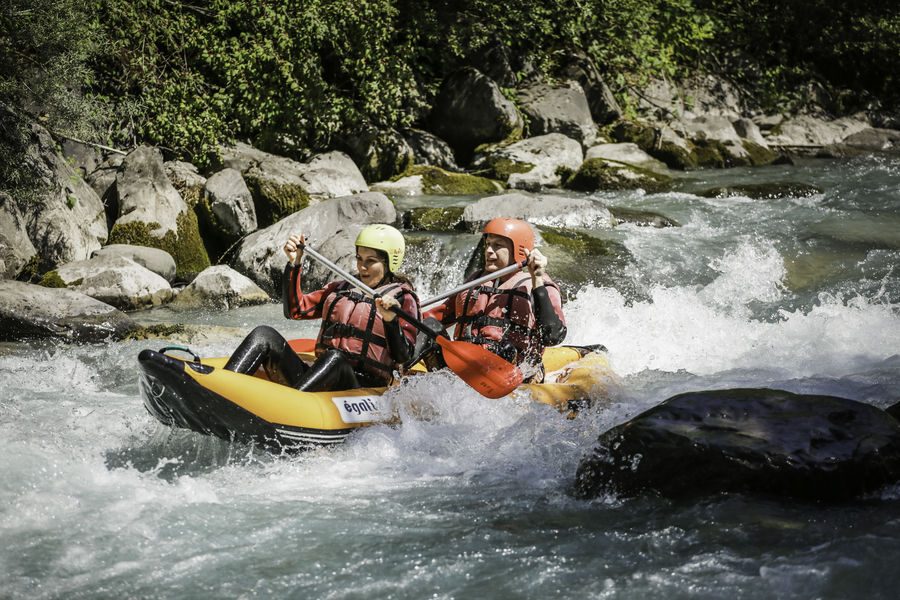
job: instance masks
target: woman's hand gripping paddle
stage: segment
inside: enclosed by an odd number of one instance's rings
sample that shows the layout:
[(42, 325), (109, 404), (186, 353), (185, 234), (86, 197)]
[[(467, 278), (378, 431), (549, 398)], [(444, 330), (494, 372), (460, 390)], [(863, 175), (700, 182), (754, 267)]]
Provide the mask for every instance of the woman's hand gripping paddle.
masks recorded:
[[(490, 398), (499, 398), (509, 394), (523, 382), (523, 375), (517, 367), (497, 355), (482, 347), (469, 342), (451, 340), (434, 332), (420, 321), (414, 317), (397, 308), (392, 308), (396, 314), (433, 339), (441, 346), (446, 364), (456, 374), (471, 387), (484, 396)], [(374, 297), (380, 296), (376, 292), (307, 245), (304, 252), (346, 280)]]

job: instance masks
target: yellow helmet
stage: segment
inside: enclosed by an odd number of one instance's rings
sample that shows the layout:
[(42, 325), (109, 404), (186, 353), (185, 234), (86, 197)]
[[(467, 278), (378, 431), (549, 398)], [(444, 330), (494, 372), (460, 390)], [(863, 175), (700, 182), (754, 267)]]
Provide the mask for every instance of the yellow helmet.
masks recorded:
[(402, 262), (405, 251), (405, 241), (403, 235), (394, 227), (383, 224), (373, 224), (362, 229), (356, 239), (355, 245), (383, 251), (388, 255), (388, 267), (391, 272), (397, 272)]

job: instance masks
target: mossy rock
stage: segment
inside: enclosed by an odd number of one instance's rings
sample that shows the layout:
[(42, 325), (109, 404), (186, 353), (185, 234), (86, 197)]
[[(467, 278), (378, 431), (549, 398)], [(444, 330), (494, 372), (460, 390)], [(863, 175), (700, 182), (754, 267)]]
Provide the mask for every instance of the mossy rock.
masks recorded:
[(443, 232), (459, 231), (464, 229), (463, 215), (464, 207), (417, 207), (404, 214), (404, 228), (416, 231)]
[(228, 233), (221, 224), (210, 206), (208, 197), (204, 194), (193, 207), (197, 218), (200, 234), (211, 261), (215, 264), (232, 245), (238, 238)]
[(561, 247), (573, 255), (579, 257), (587, 257), (608, 256), (614, 254), (611, 243), (580, 232), (547, 226), (538, 226), (543, 241), (548, 245)]
[(684, 170), (696, 169), (699, 165), (695, 152), (690, 151), (670, 141), (663, 141), (658, 148), (652, 148), (646, 151), (655, 158), (662, 161), (671, 169)]
[(277, 184), (271, 181), (252, 176), (245, 176), (245, 181), (252, 195), (256, 211), (258, 225), (260, 229), (267, 227), (294, 213), (307, 207), (310, 203), (310, 195), (298, 184)]
[(485, 158), (485, 174), (490, 178), (502, 181), (508, 181), (509, 177), (514, 174), (530, 172), (535, 166), (534, 164), (515, 161), (505, 156), (492, 155)]
[(748, 184), (716, 187), (700, 191), (696, 194), (701, 197), (714, 198), (745, 197), (760, 200), (770, 200), (788, 197), (803, 198), (823, 193), (822, 189), (810, 184), (791, 182)]
[(600, 158), (586, 160), (576, 173), (566, 180), (563, 187), (570, 190), (590, 192), (604, 190), (612, 190), (643, 189), (650, 193), (666, 191), (672, 188), (672, 178), (659, 174), (643, 168)]
[(168, 252), (173, 258), (176, 264), (176, 281), (190, 281), (200, 272), (210, 266), (210, 261), (199, 232), (197, 217), (192, 209), (177, 215), (177, 232), (167, 231), (163, 237), (153, 236), (152, 231), (160, 227), (158, 223), (134, 222), (114, 225), (109, 236), (108, 244), (129, 244), (157, 248)]
[(744, 148), (750, 156), (750, 160), (753, 166), (760, 166), (772, 164), (778, 159), (779, 155), (775, 152), (756, 143), (749, 140), (742, 140), (742, 144)]
[(491, 194), (503, 190), (504, 186), (499, 182), (486, 178), (463, 173), (452, 173), (434, 166), (422, 165), (415, 165), (393, 180), (395, 181), (403, 177), (412, 176), (422, 176), (423, 193), (434, 195), (478, 195)]
[(612, 138), (618, 142), (626, 142), (633, 143), (637, 145), (646, 152), (655, 145), (657, 135), (654, 129), (647, 125), (631, 121), (620, 121), (611, 128), (610, 134)]
[[(642, 150), (654, 158), (663, 162), (671, 169), (682, 170), (696, 169), (699, 165), (698, 158), (695, 152), (684, 148), (670, 141), (659, 141), (657, 130), (648, 125), (629, 121), (620, 121), (610, 128), (609, 134), (616, 142), (628, 142), (636, 144)], [(688, 146), (694, 146), (688, 142)]]
[(675, 227), (681, 226), (677, 221), (656, 212), (616, 207), (610, 207), (609, 210), (616, 220), (618, 224), (627, 223), (631, 223), (640, 226), (651, 226), (656, 228)]
[(44, 274), (37, 285), (49, 288), (63, 288), (67, 287), (65, 281), (61, 278), (56, 270), (51, 270)]
[(697, 167), (725, 168), (729, 164), (726, 158), (728, 154), (723, 144), (714, 140), (698, 140), (695, 144), (695, 153), (697, 160)]

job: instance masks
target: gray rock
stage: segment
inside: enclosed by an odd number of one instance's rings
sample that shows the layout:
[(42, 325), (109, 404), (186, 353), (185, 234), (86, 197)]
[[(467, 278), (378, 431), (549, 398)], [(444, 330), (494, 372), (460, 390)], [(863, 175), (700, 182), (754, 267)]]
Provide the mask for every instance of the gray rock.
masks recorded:
[(575, 487), (578, 497), (589, 498), (609, 490), (628, 495), (650, 492), (672, 497), (693, 497), (734, 491), (796, 497), (817, 501), (843, 501), (871, 492), (900, 479), (900, 422), (878, 408), (845, 398), (796, 394), (772, 389), (736, 389), (695, 392), (678, 395), (599, 436), (597, 448), (579, 464)]
[[(379, 129), (373, 126), (367, 126), (342, 137), (341, 144), (346, 149), (361, 172), (366, 181), (379, 181), (391, 178), (407, 170), (414, 162), (414, 154), (412, 149), (400, 133), (393, 129)], [(355, 190), (346, 193), (354, 193), (361, 190)]]
[(11, 279), (17, 277), (26, 265), (36, 254), (36, 250), (26, 232), (26, 220), (19, 208), (8, 194), (0, 191), (0, 279)]
[(464, 164), (468, 163), (476, 147), (482, 144), (498, 142), (520, 136), (522, 131), (522, 119), (513, 103), (503, 95), (497, 84), (474, 68), (466, 67), (450, 75), (443, 83), (430, 117), (431, 129), (454, 149), (457, 160)]
[[(558, 187), (561, 183), (560, 170), (571, 171), (577, 170), (582, 163), (583, 155), (581, 145), (570, 137), (557, 133), (552, 133), (536, 137), (529, 138), (498, 148), (490, 150), (477, 158), (473, 164), (474, 168), (486, 167), (490, 169), (494, 176), (499, 179), (506, 179), (510, 188), (537, 191), (545, 187)], [(531, 166), (523, 172), (503, 172), (503, 165), (511, 164)]]
[(850, 135), (844, 139), (841, 143), (836, 145), (836, 151), (842, 155), (849, 155), (863, 153), (888, 153), (895, 154), (900, 153), (900, 131), (888, 129), (869, 128)]
[(416, 196), (424, 194), (424, 186), (423, 175), (409, 175), (411, 176), (402, 177), (394, 181), (384, 181), (375, 183), (370, 186), (371, 191), (383, 193), (391, 197), (408, 196)]
[(581, 86), (586, 97), (592, 118), (598, 124), (603, 125), (613, 122), (622, 118), (624, 114), (618, 102), (591, 59), (583, 53), (578, 53), (567, 58), (562, 68), (563, 78), (577, 81)]
[(233, 145), (223, 146), (219, 148), (222, 163), (225, 168), (232, 168), (244, 173), (253, 166), (269, 158), (273, 155), (257, 149), (243, 142), (237, 142)]
[[(114, 204), (118, 200), (115, 197), (115, 184), (117, 174), (121, 165), (124, 160), (124, 156), (117, 154), (112, 154), (95, 168), (85, 179), (103, 201), (105, 205), (109, 205), (111, 199)], [(117, 215), (117, 210), (112, 213)]]
[(225, 236), (235, 240), (257, 229), (256, 213), (251, 194), (240, 172), (234, 169), (228, 168), (213, 175), (206, 181), (205, 190), (208, 204), (216, 223), (222, 231)]
[(638, 167), (664, 175), (669, 175), (669, 170), (664, 163), (655, 159), (640, 149), (635, 143), (619, 143), (615, 144), (602, 144), (590, 147), (585, 155), (585, 160), (598, 158), (611, 163), (622, 163)]
[(101, 151), (94, 146), (69, 139), (62, 139), (60, 146), (63, 155), (76, 170), (80, 172), (80, 175), (84, 178), (95, 170), (103, 161), (103, 157)]
[(446, 142), (431, 133), (417, 129), (407, 129), (402, 132), (413, 153), (415, 163), (440, 167), (449, 171), (459, 171), (452, 149)]
[(147, 225), (152, 236), (161, 238), (170, 232), (174, 235), (178, 235), (177, 217), (188, 211), (188, 207), (165, 173), (161, 152), (156, 148), (141, 146), (130, 153), (125, 159), (117, 175), (116, 184), (118, 200), (118, 216), (114, 226), (125, 226), (131, 223), (141, 223)]
[(241, 306), (267, 303), (271, 301), (269, 295), (252, 281), (226, 265), (219, 265), (209, 267), (200, 273), (197, 278), (182, 290), (171, 304), (173, 308), (207, 308), (229, 309)]
[(763, 147), (768, 148), (768, 145), (759, 128), (753, 120), (742, 118), (732, 122), (733, 127), (740, 138), (750, 141)]
[(305, 166), (301, 179), (305, 184), (305, 189), (312, 197), (321, 198), (340, 197), (368, 191), (368, 186), (363, 175), (352, 159), (347, 155), (341, 152), (335, 151), (314, 156)]
[(176, 265), (172, 256), (166, 251), (156, 248), (124, 244), (112, 244), (103, 247), (92, 254), (91, 258), (101, 257), (106, 258), (121, 257), (129, 259), (162, 277), (170, 283), (174, 281), (176, 270)]
[[(384, 194), (373, 192), (359, 194), (326, 200), (295, 213), (268, 227), (251, 234), (242, 241), (232, 266), (255, 282), (272, 296), (280, 296), (282, 272), (287, 260), (281, 249), (290, 235), (302, 233), (306, 235), (311, 246), (347, 270), (355, 271), (355, 237), (365, 225), (375, 223), (394, 223), (398, 217), (393, 205)], [(304, 275), (304, 285), (312, 289), (332, 279), (330, 272), (316, 263), (307, 263)]]
[(537, 84), (519, 91), (518, 96), (520, 107), (528, 121), (531, 135), (536, 136), (552, 133), (560, 133), (581, 142), (584, 147), (592, 146), (597, 141), (597, 127), (593, 120), (584, 91), (577, 82), (569, 81), (561, 85), (552, 86), (544, 84)]
[(131, 260), (120, 256), (102, 256), (84, 261), (76, 261), (59, 267), (56, 272), (69, 288), (121, 309), (128, 310), (160, 305), (172, 299), (174, 292), (166, 279)]
[(72, 290), (43, 287), (15, 281), (0, 281), (0, 341), (17, 341), (33, 339), (54, 338), (80, 342), (97, 342), (113, 339), (121, 339), (137, 325), (125, 314), (109, 305)]
[(796, 147), (811, 146), (825, 146), (839, 143), (849, 136), (869, 128), (870, 124), (864, 113), (829, 121), (819, 117), (808, 115), (800, 115), (785, 121), (771, 131), (767, 139), (770, 146), (792, 146)]
[(503, 217), (523, 219), (534, 225), (541, 225), (573, 228), (577, 227), (592, 228), (613, 226), (614, 222), (609, 210), (597, 203), (587, 199), (562, 196), (530, 194), (514, 192), (483, 198), (476, 202), (465, 207), (462, 217), (470, 231), (477, 231), (488, 221), (494, 218)]

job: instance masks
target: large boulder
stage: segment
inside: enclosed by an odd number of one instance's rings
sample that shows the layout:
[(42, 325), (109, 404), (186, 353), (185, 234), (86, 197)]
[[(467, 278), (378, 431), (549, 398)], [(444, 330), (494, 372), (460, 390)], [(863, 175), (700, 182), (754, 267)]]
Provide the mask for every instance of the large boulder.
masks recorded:
[(121, 256), (101, 256), (83, 261), (76, 261), (59, 267), (54, 271), (49, 272), (47, 280), (55, 274), (70, 289), (74, 290), (123, 310), (130, 310), (161, 305), (171, 300), (174, 296), (174, 292), (166, 279), (131, 260)]
[(846, 157), (874, 153), (879, 154), (883, 153), (896, 155), (900, 153), (900, 131), (888, 129), (868, 128), (848, 136), (840, 143), (828, 146), (818, 154), (834, 157)]
[(232, 242), (257, 229), (256, 213), (251, 194), (240, 172), (235, 169), (227, 168), (212, 175), (205, 183), (205, 195), (204, 200), (209, 212), (208, 216), (210, 225), (215, 232), (224, 239)]
[(833, 396), (805, 395), (770, 389), (735, 389), (683, 393), (602, 434), (593, 453), (582, 461), (576, 476), (576, 493), (585, 499), (609, 490), (628, 495), (649, 492), (672, 497), (688, 497), (734, 492), (746, 492), (798, 497), (818, 501), (842, 501), (870, 492), (900, 480), (900, 423), (884, 411), (866, 404)]
[(235, 307), (267, 303), (271, 301), (268, 294), (248, 278), (226, 265), (216, 265), (206, 269), (198, 275), (196, 279), (182, 290), (170, 306), (174, 308), (212, 308), (228, 310)]
[(14, 281), (0, 281), (0, 341), (17, 341), (33, 339), (52, 338), (81, 342), (97, 342), (113, 339), (120, 339), (135, 328), (136, 324), (125, 314), (109, 305), (72, 290), (50, 288)]
[(160, 151), (156, 148), (141, 146), (127, 156), (118, 172), (115, 186), (118, 202), (118, 216), (110, 233), (110, 243), (127, 244), (159, 248), (169, 253), (175, 259), (178, 279), (190, 279), (209, 265), (209, 259), (200, 237), (196, 216), (170, 181), (166, 173)]
[[(770, 150), (763, 140), (762, 144), (741, 137), (735, 127), (735, 121), (745, 130), (751, 122), (724, 116), (705, 115), (679, 121), (672, 124), (672, 128), (680, 135), (694, 144), (699, 165), (717, 167), (746, 166), (755, 166), (769, 164), (777, 158), (777, 154)], [(749, 129), (749, 134), (753, 135), (754, 131)]]
[(663, 162), (671, 169), (685, 170), (698, 168), (698, 161), (694, 145), (679, 135), (667, 125), (659, 124), (653, 125), (640, 121), (620, 121), (612, 130), (612, 136), (616, 141), (624, 143), (633, 143), (649, 155)]
[(179, 193), (188, 206), (196, 208), (197, 204), (201, 201), (207, 180), (204, 176), (200, 174), (196, 166), (191, 163), (180, 161), (168, 161), (164, 163), (164, 168), (169, 180)]
[(156, 248), (123, 244), (112, 244), (103, 247), (92, 254), (91, 258), (99, 257), (104, 258), (121, 257), (129, 259), (162, 277), (171, 283), (175, 279), (176, 269), (175, 261), (169, 253)]
[(546, 225), (560, 227), (581, 227), (585, 228), (610, 227), (614, 224), (611, 214), (606, 208), (597, 203), (585, 198), (575, 198), (544, 194), (532, 194), (515, 192), (483, 198), (465, 207), (462, 218), (470, 231), (479, 231), (486, 222), (494, 218), (501, 217), (523, 219), (534, 225)]
[(585, 155), (585, 160), (596, 159), (601, 159), (610, 163), (625, 164), (651, 171), (661, 175), (669, 175), (669, 170), (663, 162), (655, 159), (632, 143), (615, 143), (611, 144), (600, 144), (589, 148)]
[[(355, 271), (355, 237), (364, 226), (373, 223), (395, 223), (397, 216), (394, 206), (383, 193), (369, 192), (323, 201), (287, 217), (269, 227), (250, 234), (241, 243), (233, 264), (236, 269), (250, 278), (273, 297), (280, 297), (282, 273), (287, 260), (281, 249), (290, 235), (304, 233), (312, 247), (349, 271)], [(313, 262), (308, 264), (304, 273), (304, 285), (312, 290), (334, 277), (328, 270)]]
[(498, 181), (465, 173), (459, 173), (449, 172), (436, 166), (414, 165), (407, 170), (403, 175), (391, 181), (373, 184), (372, 191), (377, 191), (393, 196), (403, 196), (427, 194), (432, 195), (479, 195), (495, 193), (504, 189), (503, 185)]
[(528, 122), (528, 131), (533, 137), (551, 133), (559, 133), (579, 141), (585, 147), (592, 145), (597, 141), (597, 127), (593, 120), (584, 91), (577, 82), (567, 81), (560, 85), (537, 84), (520, 90), (518, 94), (519, 105)]
[[(42, 272), (56, 265), (73, 260), (85, 259), (107, 240), (108, 229), (103, 205), (98, 195), (82, 178), (80, 170), (75, 169), (59, 151), (49, 132), (37, 123), (27, 123), (22, 142), (24, 146), (23, 169), (33, 174), (35, 180), (30, 193), (12, 192), (6, 201), (10, 203), (5, 213), (16, 213), (24, 219), (24, 229), (36, 251), (35, 259), (39, 264), (31, 265), (31, 271)], [(18, 117), (0, 103), (0, 122), (18, 122)]]
[(466, 67), (452, 74), (443, 82), (430, 117), (431, 129), (454, 149), (457, 160), (462, 164), (468, 164), (476, 147), (482, 144), (513, 140), (521, 136), (523, 125), (522, 119), (513, 102), (505, 97), (496, 83), (474, 68)]
[(26, 232), (26, 219), (19, 207), (7, 193), (0, 191), (0, 279), (11, 279), (17, 277), (29, 262), (36, 257), (37, 252)]
[(592, 158), (584, 161), (577, 171), (566, 179), (563, 185), (567, 189), (586, 192), (623, 190), (632, 189), (641, 189), (648, 193), (654, 193), (668, 191), (672, 186), (672, 178), (644, 168), (603, 158)]
[[(370, 125), (341, 137), (341, 144), (347, 151), (361, 172), (366, 181), (379, 181), (388, 179), (405, 171), (414, 163), (415, 156), (411, 147), (400, 133), (393, 129), (379, 129)], [(338, 195), (343, 195), (364, 190), (353, 190)]]
[(544, 135), (526, 139), (504, 146), (485, 150), (473, 163), (474, 168), (487, 171), (493, 178), (506, 181), (511, 188), (537, 191), (544, 187), (558, 187), (562, 181), (561, 173), (577, 170), (581, 165), (583, 158), (582, 148), (578, 141), (559, 133), (551, 133)]
[(116, 206), (117, 198), (115, 187), (116, 178), (119, 170), (124, 160), (124, 156), (114, 152), (103, 161), (90, 173), (85, 178), (87, 182), (97, 194), (106, 209), (107, 220), (108, 224), (112, 223), (119, 214)]
[(848, 137), (871, 127), (868, 119), (863, 112), (858, 114), (833, 120), (829, 120), (813, 115), (799, 115), (785, 120), (768, 132), (767, 142), (772, 146), (781, 146), (801, 150), (805, 147), (821, 147), (839, 143)]
[(577, 53), (567, 57), (564, 61), (561, 70), (562, 78), (577, 81), (582, 88), (586, 97), (592, 118), (597, 124), (604, 125), (618, 120), (623, 117), (623, 112), (618, 102), (591, 59), (583, 53)]
[(446, 142), (433, 134), (419, 129), (411, 128), (403, 131), (403, 135), (413, 152), (415, 164), (434, 166), (450, 171), (458, 171), (459, 169), (451, 148)]

